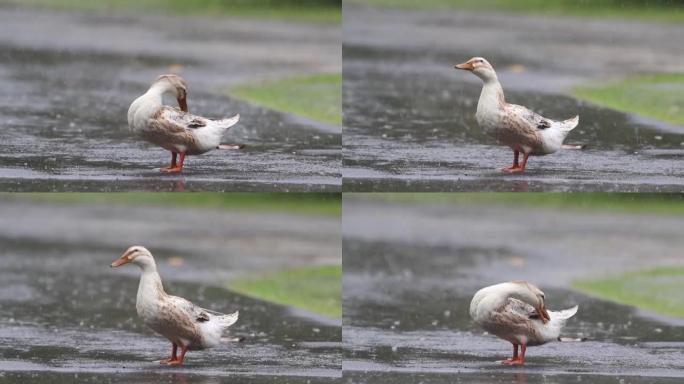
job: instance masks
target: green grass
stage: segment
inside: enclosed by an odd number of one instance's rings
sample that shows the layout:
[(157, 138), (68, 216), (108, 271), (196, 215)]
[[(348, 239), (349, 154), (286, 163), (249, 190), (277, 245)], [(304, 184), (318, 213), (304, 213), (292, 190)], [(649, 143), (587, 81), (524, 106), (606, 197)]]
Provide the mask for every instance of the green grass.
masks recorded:
[(40, 201), (65, 204), (122, 204), (194, 207), (206, 209), (218, 209), (293, 213), (314, 215), (341, 216), (341, 199), (340, 194), (324, 193), (156, 193), (42, 193), (4, 194), (0, 195), (3, 199), (16, 199)]
[(350, 2), (370, 5), (417, 9), (462, 9), (495, 10), (530, 13), (548, 15), (568, 15), (586, 17), (619, 18), (672, 22), (679, 22), (684, 21), (684, 4), (665, 0), (645, 2), (636, 0), (593, 0), (589, 1), (565, 0), (427, 0), (416, 1), (412, 0), (351, 0)]
[(574, 96), (590, 101), (603, 106), (623, 111), (634, 113), (666, 122), (680, 125), (684, 125), (684, 74), (679, 73), (675, 74), (658, 74), (634, 76), (623, 80), (602, 84), (577, 87), (572, 92)]
[(0, 0), (0, 4), (24, 5), (28, 6), (64, 10), (92, 11), (101, 12), (117, 11), (132, 12), (145, 11), (159, 13), (166, 13), (220, 16), (229, 15), (241, 17), (279, 19), (297, 21), (336, 23), (341, 22), (341, 2), (337, 0)]
[(604, 211), (631, 213), (678, 215), (684, 214), (684, 195), (660, 193), (648, 194), (616, 193), (427, 193), (423, 194), (407, 193), (389, 193), (387, 194), (354, 194), (382, 200), (405, 202), (434, 203), (448, 203), (466, 205), (488, 205), (497, 204), (509, 206), (526, 206), (559, 210)]
[(578, 289), (601, 298), (624, 304), (631, 305), (665, 315), (680, 317), (684, 318), (684, 268), (659, 268), (649, 270), (632, 272), (597, 280), (582, 280), (573, 282), (573, 286)]
[(341, 125), (342, 121), (342, 109), (341, 90), (342, 78), (341, 74), (319, 74), (278, 80), (266, 81), (259, 84), (248, 84), (231, 90), (231, 95), (273, 109), (298, 115), (330, 124)]
[(229, 288), (237, 292), (260, 299), (303, 309), (330, 317), (341, 318), (342, 313), (341, 300), (342, 282), (341, 284), (342, 266), (324, 266), (295, 269), (269, 273), (245, 278), (233, 281), (228, 284)]

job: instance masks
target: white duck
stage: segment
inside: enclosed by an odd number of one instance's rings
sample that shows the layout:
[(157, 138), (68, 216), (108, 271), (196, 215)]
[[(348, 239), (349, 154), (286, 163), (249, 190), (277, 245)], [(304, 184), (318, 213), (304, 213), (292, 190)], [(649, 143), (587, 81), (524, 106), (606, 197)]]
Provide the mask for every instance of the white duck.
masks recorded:
[[(172, 152), (172, 161), (169, 167), (161, 168), (162, 172), (181, 173), (186, 155), (198, 155), (222, 147), (220, 143), (223, 133), (239, 121), (239, 114), (227, 119), (213, 120), (188, 113), (187, 102), (187, 87), (184, 80), (179, 76), (171, 74), (159, 76), (146, 93), (134, 100), (128, 111), (128, 124), (130, 129), (140, 134), (146, 140)], [(180, 109), (162, 105), (162, 98), (163, 94), (170, 94), (177, 98)], [(177, 155), (181, 156), (177, 163)]]
[[(545, 304), (545, 294), (538, 288), (527, 281), (512, 281), (483, 288), (474, 295), (470, 305), (470, 315), (476, 323), (488, 332), (512, 343), (513, 347), (513, 358), (502, 361), (506, 365), (524, 365), (527, 346), (534, 346), (544, 344), (551, 341), (558, 340), (561, 330), (569, 318), (576, 314), (578, 306), (560, 311), (547, 311)], [(520, 345), (521, 355), (517, 353)]]
[[(493, 68), (488, 61), (480, 57), (475, 57), (462, 64), (457, 64), (454, 68), (470, 71), (484, 82), (477, 108), (476, 117), (479, 126), (488, 134), (514, 150), (513, 165), (502, 170), (511, 173), (524, 173), (529, 155), (546, 155), (558, 151), (563, 145), (563, 141), (572, 129), (578, 125), (579, 116), (563, 121), (555, 121), (544, 117), (522, 106), (506, 103), (502, 87)], [(522, 151), (524, 160), (519, 164), (519, 155)]]
[[(131, 263), (140, 267), (142, 271), (136, 302), (136, 310), (146, 325), (172, 342), (172, 356), (159, 362), (169, 365), (182, 365), (187, 350), (197, 350), (215, 347), (220, 343), (223, 332), (238, 320), (239, 311), (227, 315), (201, 308), (183, 298), (169, 295), (165, 292), (152, 255), (147, 249), (141, 246), (132, 246), (125, 251), (122, 256), (111, 264), (112, 268)], [(179, 346), (181, 348), (180, 355), (176, 354)]]

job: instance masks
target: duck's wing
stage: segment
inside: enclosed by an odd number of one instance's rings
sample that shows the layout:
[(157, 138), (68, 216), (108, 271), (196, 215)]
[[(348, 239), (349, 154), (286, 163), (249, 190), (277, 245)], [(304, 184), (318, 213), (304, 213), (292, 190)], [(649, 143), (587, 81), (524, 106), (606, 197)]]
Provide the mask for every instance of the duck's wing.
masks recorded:
[(535, 321), (541, 322), (538, 315), (533, 307), (517, 299), (508, 298), (505, 303), (491, 313), (489, 322), (493, 329), (494, 333), (504, 338), (508, 335), (529, 335)]
[(162, 112), (161, 117), (166, 121), (172, 124), (176, 124), (185, 128), (186, 129), (194, 129), (203, 127), (207, 125), (209, 121), (205, 118), (200, 116), (194, 115), (190, 113), (181, 111), (180, 109), (166, 106), (164, 106)]
[(514, 104), (506, 104), (506, 112), (512, 116), (516, 120), (522, 123), (526, 124), (539, 130), (550, 128), (552, 124), (552, 121), (546, 118), (523, 106), (518, 105)]
[(215, 320), (224, 327), (227, 327), (233, 324), (238, 320), (239, 312), (237, 311), (231, 314), (226, 314), (211, 310), (202, 308), (183, 298), (175, 296), (169, 296), (169, 301), (172, 306), (178, 309), (178, 311), (182, 312), (185, 317), (195, 323), (203, 323)]
[(183, 112), (178, 109), (166, 106), (163, 106), (148, 120), (144, 134), (153, 142), (162, 143), (169, 145), (181, 145), (187, 148), (192, 148), (196, 146), (196, 140), (193, 130), (207, 125), (208, 120), (202, 117)]
[(171, 132), (180, 132), (203, 127), (207, 125), (209, 121), (206, 118), (188, 113), (172, 107), (166, 106), (162, 106), (158, 112), (153, 116), (153, 120), (163, 128)]
[(178, 312), (190, 320), (194, 323), (200, 323), (209, 321), (214, 314), (213, 311), (207, 310), (200, 307), (194, 304), (188, 300), (181, 297), (173, 296), (169, 296), (168, 299), (170, 306), (174, 308)]
[(509, 298), (504, 306), (503, 311), (508, 312), (513, 315), (522, 319), (529, 320), (541, 320), (540, 316), (536, 309), (532, 306), (519, 300), (513, 298)]

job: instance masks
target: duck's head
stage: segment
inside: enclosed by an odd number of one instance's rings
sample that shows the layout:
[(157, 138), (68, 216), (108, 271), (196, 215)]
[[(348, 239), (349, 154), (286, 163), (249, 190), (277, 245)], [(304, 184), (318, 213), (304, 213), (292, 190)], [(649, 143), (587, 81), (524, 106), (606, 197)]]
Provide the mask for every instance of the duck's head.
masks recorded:
[(497, 80), (497, 76), (493, 68), (489, 62), (485, 59), (481, 57), (474, 57), (467, 61), (467, 62), (455, 65), (455, 68), (458, 69), (470, 71), (485, 82), (495, 80)]
[(545, 306), (545, 296), (544, 292), (534, 285), (525, 281), (513, 281), (512, 283), (517, 286), (516, 293), (516, 298), (533, 306), (539, 315), (543, 323), (545, 323), (550, 320), (550, 316)]
[(155, 267), (155, 262), (153, 257), (149, 250), (144, 247), (140, 246), (131, 246), (117, 259), (110, 264), (112, 268), (118, 267), (130, 263), (134, 264), (144, 269), (148, 267)]
[(165, 74), (158, 77), (155, 81), (152, 86), (157, 86), (162, 87), (162, 92), (170, 94), (176, 97), (178, 103), (181, 110), (185, 112), (188, 112), (186, 96), (187, 98), (187, 86), (185, 80), (180, 76), (173, 74)]

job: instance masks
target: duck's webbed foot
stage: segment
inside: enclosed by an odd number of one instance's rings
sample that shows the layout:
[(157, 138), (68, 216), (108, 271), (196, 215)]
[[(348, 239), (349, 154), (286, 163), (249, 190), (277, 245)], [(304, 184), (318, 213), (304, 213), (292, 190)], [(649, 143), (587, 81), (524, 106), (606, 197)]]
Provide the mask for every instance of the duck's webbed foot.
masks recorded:
[(527, 162), (529, 157), (529, 153), (524, 153), (523, 161), (520, 165), (519, 160), (519, 151), (514, 151), (514, 158), (512, 166), (505, 168), (502, 169), (503, 172), (510, 173), (524, 173)]
[(182, 345), (180, 355), (176, 357), (176, 356), (175, 352), (172, 357), (174, 357), (173, 359), (168, 361), (164, 363), (165, 365), (174, 366), (179, 366), (183, 364), (184, 358), (188, 350), (188, 347)]
[(510, 166), (512, 167), (507, 167), (502, 169), (503, 172), (510, 173), (523, 173), (525, 169), (519, 166)]
[(513, 344), (513, 356), (511, 359), (507, 359), (501, 362), (503, 363), (501, 364), (515, 366), (524, 365), (525, 361), (526, 345), (520, 345), (521, 353), (519, 356), (518, 351), (518, 346), (517, 344)]
[(182, 167), (176, 166), (174, 167), (168, 167), (160, 168), (160, 171), (166, 173), (181, 173), (182, 171)]
[(172, 354), (170, 358), (159, 360), (160, 364), (167, 364), (173, 361), (177, 360), (177, 349), (178, 347), (176, 343), (172, 344)]
[(171, 166), (162, 168), (160, 168), (160, 171), (166, 173), (178, 173), (182, 172), (185, 157), (185, 153), (183, 152), (180, 153), (180, 160), (177, 164), (176, 159), (177, 152), (176, 154), (176, 152), (172, 152), (172, 161)]
[(502, 360), (502, 364), (507, 365), (516, 366), (520, 365), (524, 365), (524, 360), (522, 359), (508, 359), (503, 361)]

